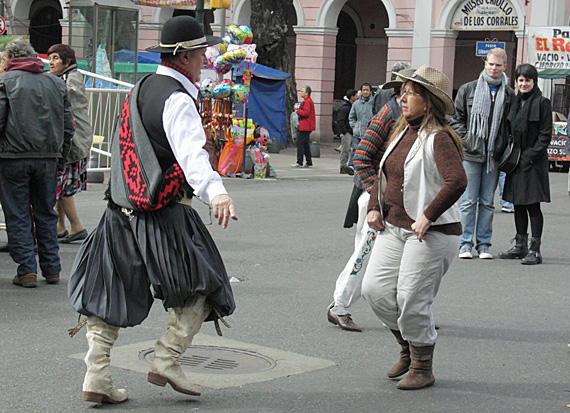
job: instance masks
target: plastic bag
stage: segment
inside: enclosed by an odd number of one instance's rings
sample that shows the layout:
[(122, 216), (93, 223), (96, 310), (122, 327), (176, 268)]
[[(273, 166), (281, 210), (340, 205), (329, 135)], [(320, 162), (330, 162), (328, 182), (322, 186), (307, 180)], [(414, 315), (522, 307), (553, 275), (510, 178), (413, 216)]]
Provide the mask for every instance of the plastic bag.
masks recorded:
[(231, 174), (235, 174), (241, 170), (243, 159), (243, 143), (239, 144), (235, 144), (232, 142), (227, 142), (224, 147), (220, 155), (218, 166), (218, 171), (221, 175), (226, 176), (230, 173)]

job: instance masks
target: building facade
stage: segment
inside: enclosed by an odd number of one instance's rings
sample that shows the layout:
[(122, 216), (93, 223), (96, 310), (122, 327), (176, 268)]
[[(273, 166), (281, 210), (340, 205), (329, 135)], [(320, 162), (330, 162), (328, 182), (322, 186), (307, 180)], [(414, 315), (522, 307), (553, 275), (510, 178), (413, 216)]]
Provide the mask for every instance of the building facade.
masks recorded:
[[(317, 131), (311, 136), (318, 140), (333, 140), (331, 127), (333, 100), (340, 99), (348, 88), (358, 88), (364, 81), (378, 86), (389, 79), (391, 65), (398, 61), (408, 61), (415, 67), (428, 64), (442, 70), (450, 78), (454, 93), (463, 83), (477, 78), (483, 67), (482, 57), (477, 56), (477, 42), (503, 42), (509, 58), (507, 73), (510, 78), (516, 65), (527, 61), (527, 35), (529, 26), (570, 26), (570, 0), (294, 0), (289, 15), (288, 43), (298, 86), (311, 85), (317, 116)], [(4, 2), (11, 7), (12, 18), (7, 14), (7, 22), (19, 34), (30, 34), (30, 41), (41, 52), (48, 43), (67, 42), (67, 9), (64, 0), (12, 0)], [(158, 42), (161, 25), (174, 14), (193, 12), (173, 9), (139, 6), (139, 12), (138, 50)], [(249, 24), (251, 12), (250, 0), (233, 0), (231, 9), (224, 12), (220, 10), (206, 12), (207, 31), (219, 35), (223, 13), (227, 24)], [(551, 83), (540, 84), (545, 95), (549, 96)]]

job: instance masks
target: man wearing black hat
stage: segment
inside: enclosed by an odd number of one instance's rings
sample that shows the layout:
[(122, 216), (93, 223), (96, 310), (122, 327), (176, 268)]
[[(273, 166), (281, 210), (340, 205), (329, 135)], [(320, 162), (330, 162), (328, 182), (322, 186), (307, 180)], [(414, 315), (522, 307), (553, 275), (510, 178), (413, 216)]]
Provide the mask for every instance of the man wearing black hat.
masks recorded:
[(137, 83), (127, 98), (112, 144), (111, 180), (108, 195), (109, 204), (97, 228), (82, 245), (73, 267), (68, 288), (69, 299), (75, 310), (87, 316), (89, 350), (85, 358), (87, 369), (83, 386), (83, 399), (90, 402), (119, 403), (127, 400), (126, 390), (114, 388), (109, 372), (110, 352), (120, 328), (138, 325), (148, 316), (154, 297), (161, 299), (170, 316), (167, 332), (156, 342), (153, 361), (148, 377), (148, 382), (161, 386), (168, 384), (176, 391), (191, 395), (200, 395), (200, 388), (189, 381), (182, 371), (179, 360), (204, 321), (217, 320), (232, 313), (235, 307), (232, 291), (221, 257), (214, 242), (195, 210), (190, 207), (191, 197), (197, 196), (209, 202), (219, 224), (226, 228), (230, 218), (237, 220), (232, 199), (227, 194), (220, 177), (210, 166), (208, 153), (203, 149), (206, 139), (197, 107), (198, 90), (195, 85), (205, 61), (205, 48), (220, 41), (216, 38), (206, 37), (197, 21), (189, 16), (177, 16), (164, 23), (160, 44), (146, 50), (161, 53), (162, 62), (156, 73), (145, 77)]

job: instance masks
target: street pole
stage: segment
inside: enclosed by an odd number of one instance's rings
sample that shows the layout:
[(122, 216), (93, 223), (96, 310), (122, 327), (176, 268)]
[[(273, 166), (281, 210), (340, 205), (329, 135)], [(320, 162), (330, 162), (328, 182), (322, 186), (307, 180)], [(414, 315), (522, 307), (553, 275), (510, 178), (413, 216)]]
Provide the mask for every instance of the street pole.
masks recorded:
[(204, 31), (205, 33), (204, 26), (204, 0), (197, 0), (196, 5), (196, 18)]

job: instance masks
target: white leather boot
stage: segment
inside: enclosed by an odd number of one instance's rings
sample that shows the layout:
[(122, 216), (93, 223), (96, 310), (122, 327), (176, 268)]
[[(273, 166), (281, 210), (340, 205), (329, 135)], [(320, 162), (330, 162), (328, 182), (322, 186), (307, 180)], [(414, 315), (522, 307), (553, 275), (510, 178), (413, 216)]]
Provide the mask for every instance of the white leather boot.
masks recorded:
[(179, 363), (179, 358), (191, 344), (193, 338), (199, 331), (203, 322), (211, 311), (210, 305), (206, 304), (205, 297), (201, 295), (197, 295), (187, 302), (184, 308), (169, 308), (170, 320), (166, 333), (158, 339), (155, 346), (154, 359), (147, 378), (149, 382), (163, 387), (168, 383), (176, 391), (186, 394), (198, 396), (202, 393), (200, 387), (190, 382), (186, 377)]
[(114, 388), (110, 374), (110, 351), (118, 336), (118, 327), (110, 326), (100, 319), (93, 316), (87, 317), (87, 332), (86, 337), (89, 345), (89, 349), (85, 358), (87, 369), (83, 385), (83, 397), (85, 401), (99, 403), (122, 403), (128, 399), (126, 390)]

